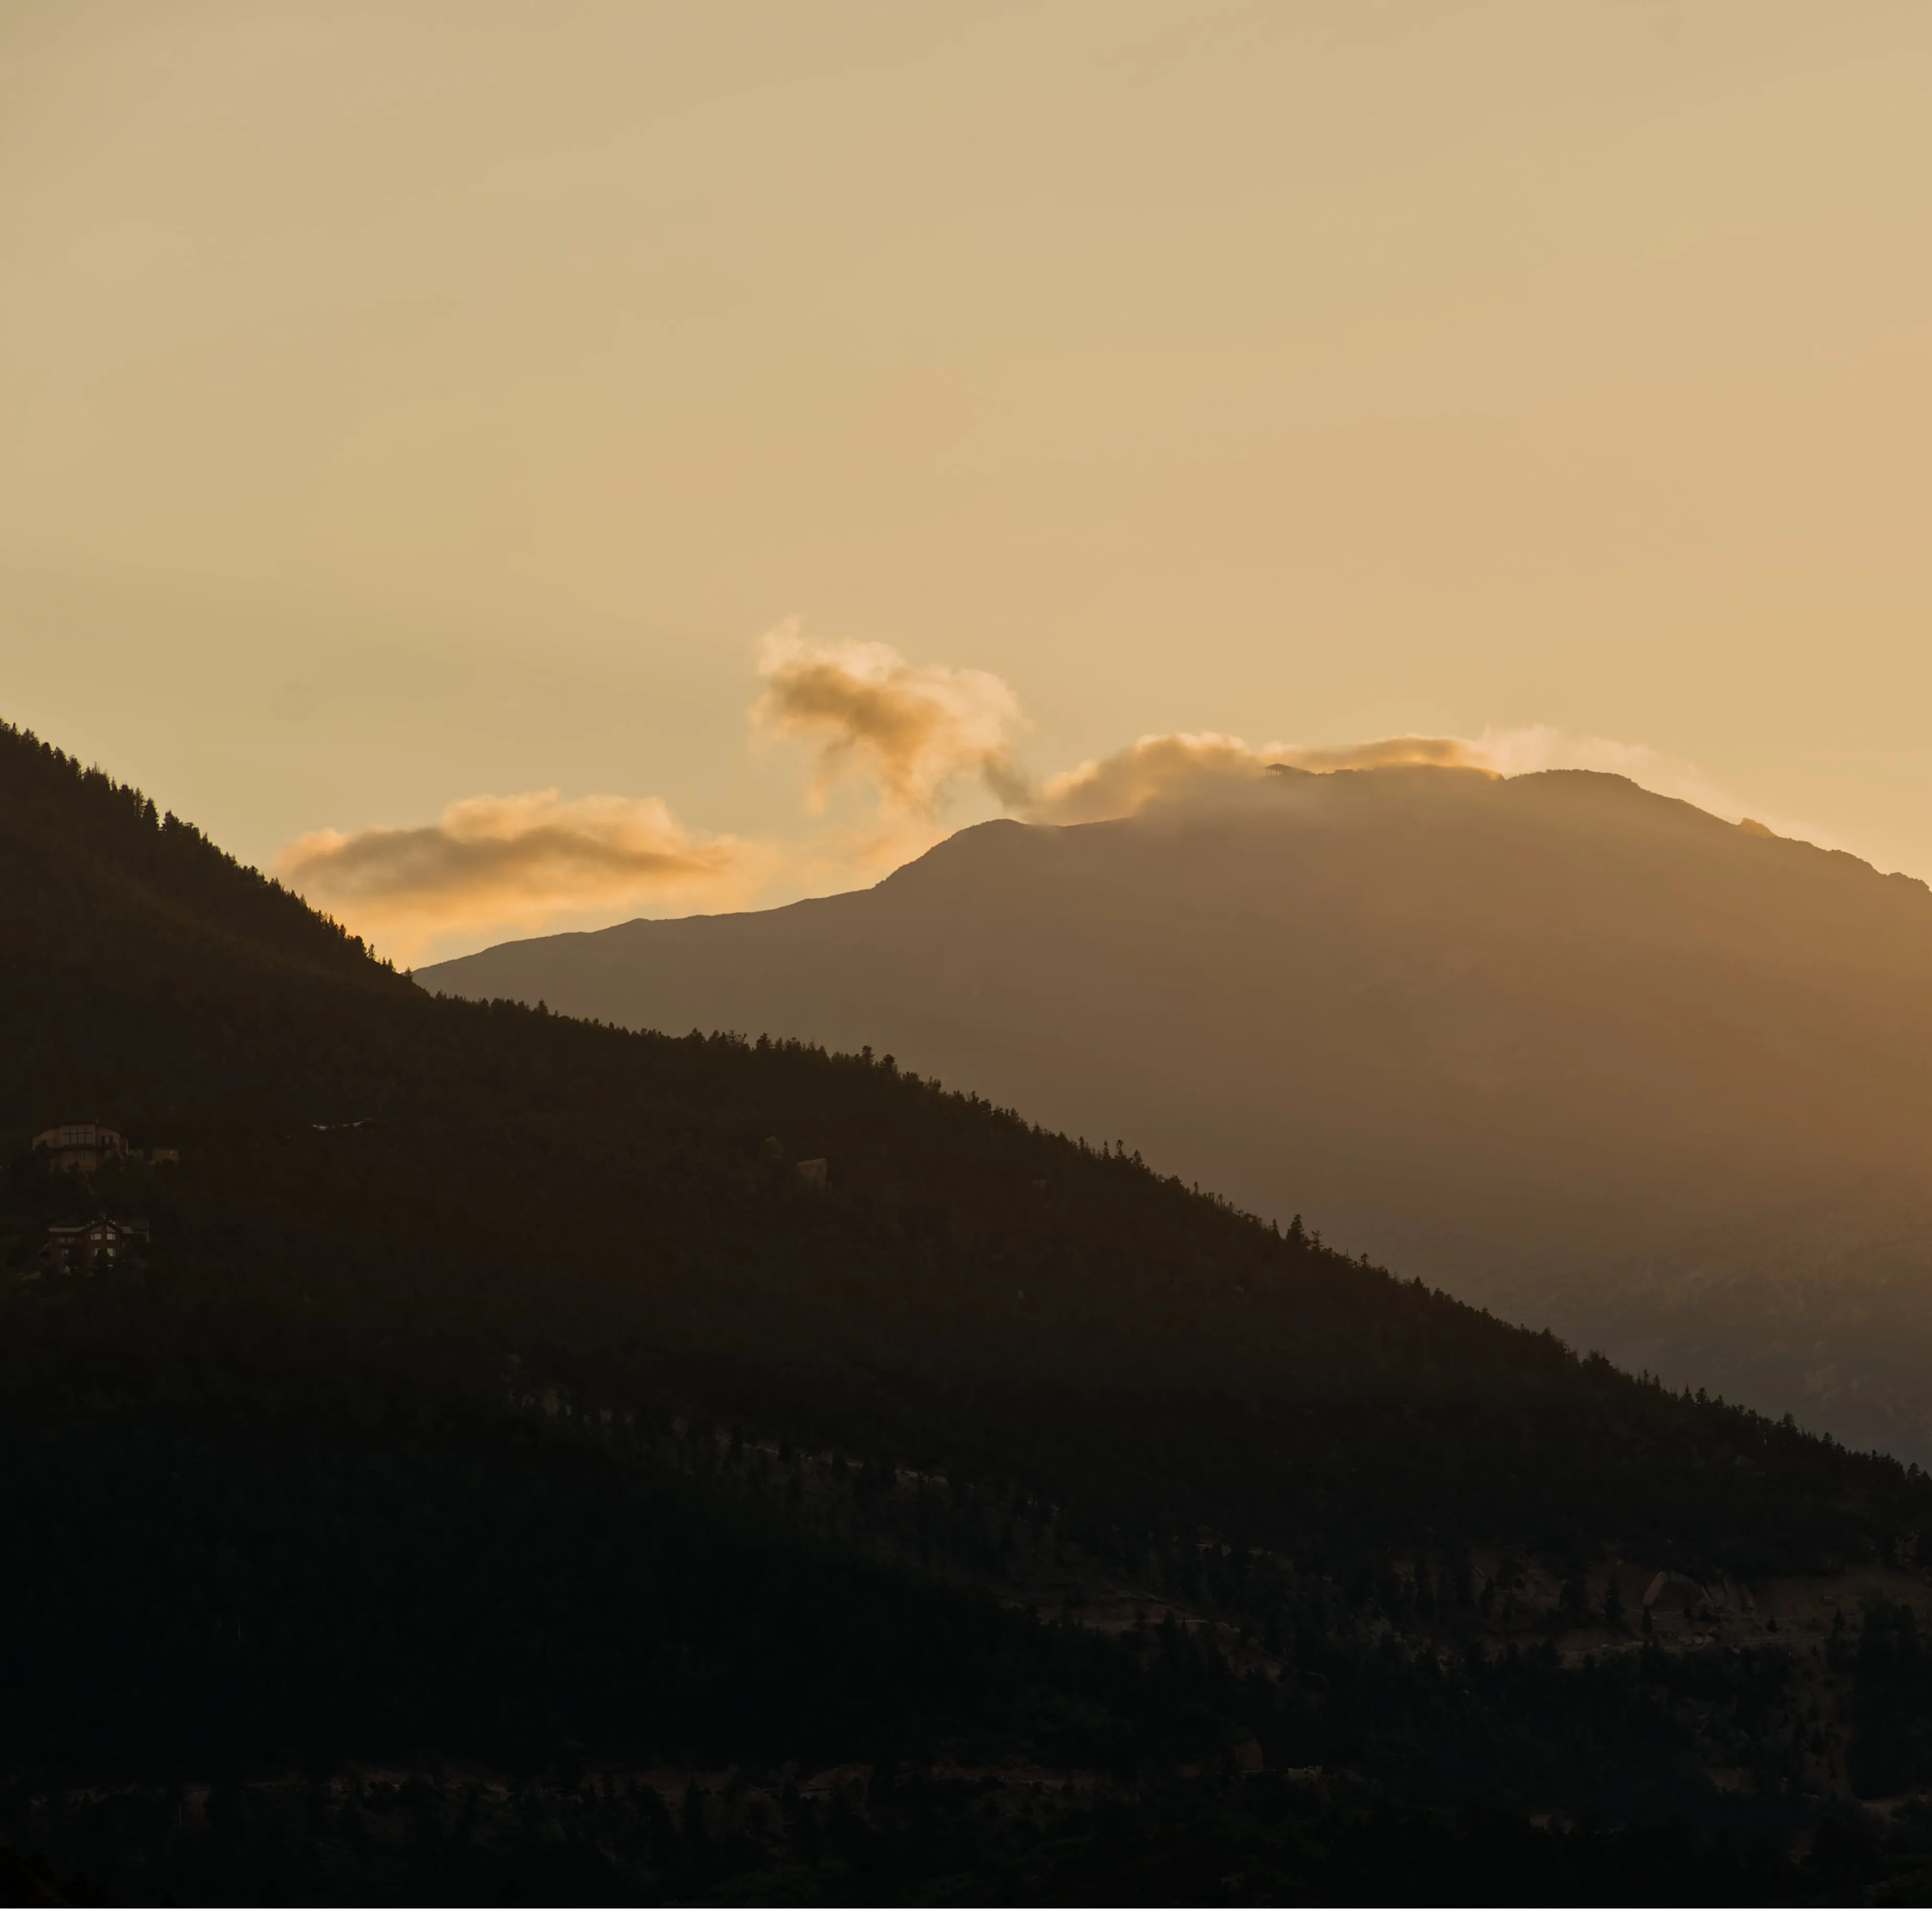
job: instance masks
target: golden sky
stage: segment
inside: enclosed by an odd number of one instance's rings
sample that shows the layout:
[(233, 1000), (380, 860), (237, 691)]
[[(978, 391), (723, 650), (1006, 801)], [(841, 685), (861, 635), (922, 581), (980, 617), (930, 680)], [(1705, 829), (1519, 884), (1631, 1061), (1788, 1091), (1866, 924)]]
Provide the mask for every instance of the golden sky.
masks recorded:
[[(555, 926), (602, 905), (570, 854), (620, 850), (625, 892), (724, 874), (763, 898), (862, 878), (931, 829), (1010, 808), (1148, 734), (1331, 747), (1412, 733), (1585, 754), (1924, 876), (1932, 866), (1932, 8), (1913, 4), (778, 4), (11, 2), (0, 5), (0, 713), (145, 786), (254, 862), (314, 865), (383, 827), (385, 863), (502, 827), (563, 868), (515, 918)], [(890, 734), (842, 738), (800, 681), (836, 674), (938, 720), (946, 754), (895, 788)], [(392, 944), (429, 958), (485, 933), (390, 910)]]

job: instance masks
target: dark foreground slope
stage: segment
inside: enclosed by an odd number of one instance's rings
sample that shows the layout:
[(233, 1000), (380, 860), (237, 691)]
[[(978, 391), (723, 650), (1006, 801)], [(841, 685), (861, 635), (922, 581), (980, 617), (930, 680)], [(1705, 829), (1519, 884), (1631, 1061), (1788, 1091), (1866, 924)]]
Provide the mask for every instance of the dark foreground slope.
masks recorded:
[[(1126, 1155), (1074, 1144), (878, 1061), (723, 1038), (671, 1040), (429, 996), (133, 795), (13, 734), (0, 738), (0, 1127), (11, 1144), (0, 1280), (0, 1526), (10, 1564), (0, 1605), (0, 1817), (17, 1851), (118, 1896), (219, 1898), (1469, 1899), (1850, 1897), (1917, 1882), (1916, 1813), (1882, 1828), (1857, 1798), (1906, 1794), (1932, 1772), (1910, 1611), (1882, 1606), (1808, 1639), (1769, 1628), (1780, 1576), (1862, 1574), (1906, 1602), (1932, 1484), (1712, 1400), (1671, 1395), (1160, 1178)], [(95, 1117), (183, 1151), (179, 1166), (58, 1175), (26, 1151), (35, 1127)], [(44, 1227), (107, 1208), (152, 1222), (146, 1264), (84, 1279), (35, 1267)], [(1660, 1569), (1682, 1578), (1646, 1630), (1636, 1586)], [(1866, 1688), (1818, 1714), (1817, 1672)], [(831, 1185), (805, 1186), (796, 1161), (824, 1156)]]
[(797, 1035), (848, 1052), (870, 1044), (1066, 1128), (1114, 1137), (1267, 1214), (1304, 1214), (1334, 1239), (1676, 1382), (1704, 1382), (1904, 1456), (1932, 1456), (1932, 893), (1848, 856), (1741, 829), (1612, 776), (1558, 772), (1500, 782), (1468, 772), (1291, 772), (1187, 808), (1069, 829), (992, 823), (962, 834), (872, 890), (754, 914), (653, 922), (508, 945), (420, 973), (422, 984), (472, 996), (516, 998), (626, 1024)]

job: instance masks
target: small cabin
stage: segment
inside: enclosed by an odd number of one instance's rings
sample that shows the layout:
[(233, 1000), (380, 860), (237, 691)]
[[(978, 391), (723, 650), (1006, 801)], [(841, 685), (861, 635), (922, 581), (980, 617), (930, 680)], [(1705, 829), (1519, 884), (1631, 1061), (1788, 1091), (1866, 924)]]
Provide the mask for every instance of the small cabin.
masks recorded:
[(136, 1256), (146, 1249), (148, 1231), (148, 1223), (143, 1220), (126, 1220), (103, 1215), (75, 1223), (50, 1226), (40, 1258), (52, 1271), (62, 1274), (86, 1271), (101, 1265), (113, 1265)]

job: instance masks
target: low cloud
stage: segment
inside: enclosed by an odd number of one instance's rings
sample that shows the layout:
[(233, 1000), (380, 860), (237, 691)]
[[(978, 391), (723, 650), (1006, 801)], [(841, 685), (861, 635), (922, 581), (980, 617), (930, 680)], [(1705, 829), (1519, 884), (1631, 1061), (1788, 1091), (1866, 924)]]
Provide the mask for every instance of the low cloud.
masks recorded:
[(1101, 758), (1090, 760), (1048, 779), (1029, 802), (1028, 816), (1048, 823), (1071, 824), (1130, 816), (1150, 802), (1196, 796), (1228, 783), (1258, 778), (1270, 760), (1240, 739), (1216, 734), (1173, 734), (1143, 736), (1130, 746)]
[(307, 834), (280, 854), (277, 869), (285, 882), (404, 955), (459, 932), (474, 941), (556, 925), (562, 916), (722, 910), (866, 885), (923, 852), (945, 833), (944, 813), (958, 784), (977, 781), (1010, 813), (1034, 822), (1068, 824), (1130, 816), (1150, 806), (1247, 790), (1274, 766), (1322, 772), (1411, 766), (1448, 766), (1508, 776), (1564, 766), (1613, 771), (1736, 821), (1743, 806), (1695, 767), (1637, 744), (1567, 734), (1545, 726), (1487, 730), (1474, 738), (1403, 735), (1328, 747), (1247, 740), (1216, 733), (1154, 734), (1031, 785), (1016, 764), (1011, 742), (1026, 724), (1017, 695), (1000, 678), (982, 670), (913, 664), (882, 643), (810, 639), (792, 620), (762, 639), (758, 664), (764, 688), (752, 716), (761, 731), (812, 748), (808, 803), (819, 812), (842, 780), (870, 782), (871, 808), (794, 840), (751, 840), (692, 832), (658, 796), (561, 798), (556, 790), (458, 801), (430, 826)]
[(1024, 722), (1018, 698), (1004, 681), (989, 673), (935, 665), (916, 668), (887, 645), (854, 640), (814, 640), (790, 620), (763, 639), (758, 670), (766, 689), (753, 710), (754, 722), (773, 736), (802, 739), (817, 746), (810, 802), (821, 808), (830, 786), (855, 768), (871, 776), (890, 812), (930, 818), (937, 814), (952, 782), (963, 776), (976, 776), (1002, 804), (1014, 808), (1024, 803), (1030, 790), (1010, 755), (1009, 737)]
[(1406, 735), (1373, 740), (1349, 746), (1320, 748), (1276, 746), (1267, 748), (1268, 760), (1313, 772), (1417, 766), (1448, 767), (1495, 772), (1497, 768), (1479, 742), (1454, 738)]
[(605, 908), (640, 902), (712, 905), (740, 902), (764, 867), (764, 848), (735, 838), (696, 836), (682, 826), (662, 799), (594, 796), (566, 801), (554, 790), (512, 796), (480, 796), (452, 803), (434, 825), (403, 828), (376, 826), (347, 835), (328, 830), (298, 838), (278, 858), (278, 875), (315, 903), (352, 916), (416, 931), (532, 923), (564, 907)]
[[(1488, 729), (1469, 743), (1491, 768), (1506, 777), (1550, 770), (1588, 770), (1618, 773), (1654, 791), (1684, 800), (1715, 815), (1736, 821), (1746, 809), (1738, 798), (1695, 765), (1646, 746), (1594, 736), (1570, 734), (1546, 724)], [(1813, 827), (1781, 820), (1787, 836), (1822, 837)]]
[(1240, 738), (1216, 734), (1172, 734), (1144, 736), (1132, 745), (1101, 759), (1090, 760), (1047, 780), (1029, 802), (1028, 815), (1047, 823), (1070, 824), (1131, 815), (1150, 804), (1195, 798), (1259, 777), (1273, 766), (1286, 765), (1315, 772), (1404, 766), (1447, 766), (1483, 770), (1497, 770), (1480, 744), (1454, 738), (1398, 736), (1342, 747), (1312, 748), (1274, 742), (1255, 748)]
[[(1276, 741), (1254, 746), (1241, 739), (1212, 733), (1149, 735), (1105, 758), (1090, 760), (1046, 780), (1028, 801), (1024, 815), (1044, 822), (1069, 824), (1130, 815), (1150, 804), (1199, 798), (1262, 776), (1270, 766), (1284, 765), (1313, 772), (1428, 766), (1488, 772), (1504, 778), (1549, 770), (1580, 769), (1619, 773), (1652, 790), (1678, 798), (1735, 822), (1746, 810), (1738, 798), (1694, 765), (1646, 746), (1538, 725), (1489, 728), (1473, 738), (1402, 735), (1336, 746), (1308, 746)], [(1786, 835), (1829, 843), (1815, 826), (1780, 820), (1778, 828)]]

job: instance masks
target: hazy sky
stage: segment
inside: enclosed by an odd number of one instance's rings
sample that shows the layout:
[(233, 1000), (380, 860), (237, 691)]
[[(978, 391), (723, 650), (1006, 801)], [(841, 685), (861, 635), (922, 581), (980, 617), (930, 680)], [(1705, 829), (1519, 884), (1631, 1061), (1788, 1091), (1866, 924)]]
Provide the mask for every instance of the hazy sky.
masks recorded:
[[(681, 838), (680, 854), (764, 853), (751, 890), (769, 898), (833, 875), (793, 862), (835, 826), (863, 873), (866, 763), (826, 768), (830, 818), (808, 809), (814, 725), (771, 678), (860, 664), (811, 640), (866, 641), (887, 683), (942, 665), (982, 679), (918, 685), (964, 736), (951, 790), (898, 798), (904, 822), (987, 816), (1009, 761), (1037, 780), (1156, 732), (1312, 745), (1532, 727), (1655, 749), (1657, 774), (1695, 766), (1709, 796), (1923, 875), (1932, 872), (1932, 8), (1913, 4), (1460, 4), (957, 5), (152, 4), (0, 4), (0, 712), (143, 785), (265, 866), (308, 834), (467, 837), (458, 801), (508, 802), (550, 842)], [(789, 671), (760, 641), (795, 615)], [(531, 917), (578, 923), (564, 887)]]

